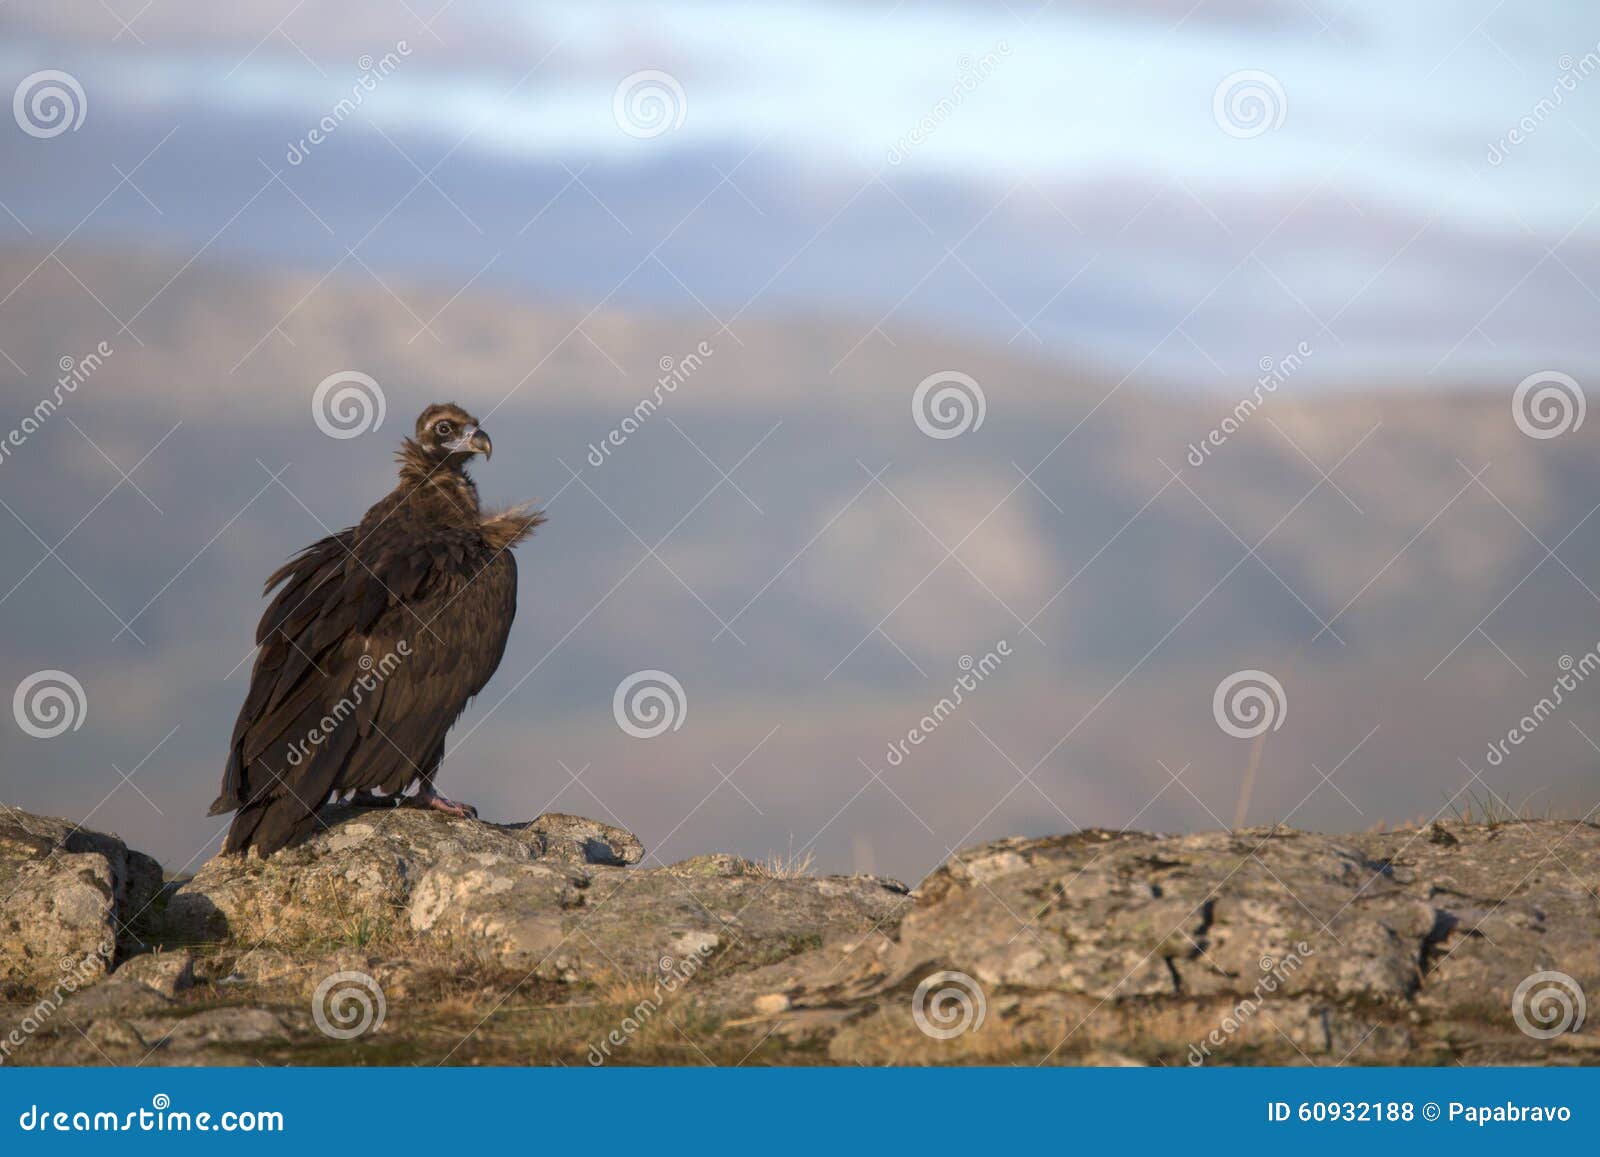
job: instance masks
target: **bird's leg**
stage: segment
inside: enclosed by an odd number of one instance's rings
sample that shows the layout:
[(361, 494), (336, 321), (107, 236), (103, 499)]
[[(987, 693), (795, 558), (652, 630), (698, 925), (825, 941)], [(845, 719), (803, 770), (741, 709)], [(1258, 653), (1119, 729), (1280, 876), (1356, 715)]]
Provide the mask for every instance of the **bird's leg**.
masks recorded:
[(471, 805), (454, 801), (436, 792), (429, 783), (424, 783), (418, 792), (413, 795), (405, 797), (402, 806), (438, 811), (457, 818), (478, 818), (477, 809)]

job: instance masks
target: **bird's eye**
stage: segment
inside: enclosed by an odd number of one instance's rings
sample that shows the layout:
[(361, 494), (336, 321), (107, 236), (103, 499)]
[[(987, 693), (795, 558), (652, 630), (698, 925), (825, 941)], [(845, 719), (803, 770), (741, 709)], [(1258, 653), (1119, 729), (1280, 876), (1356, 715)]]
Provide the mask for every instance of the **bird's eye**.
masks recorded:
[(447, 437), (451, 435), (453, 431), (453, 426), (451, 422), (447, 420), (441, 420), (436, 423), (435, 428), (436, 433), (442, 437)]

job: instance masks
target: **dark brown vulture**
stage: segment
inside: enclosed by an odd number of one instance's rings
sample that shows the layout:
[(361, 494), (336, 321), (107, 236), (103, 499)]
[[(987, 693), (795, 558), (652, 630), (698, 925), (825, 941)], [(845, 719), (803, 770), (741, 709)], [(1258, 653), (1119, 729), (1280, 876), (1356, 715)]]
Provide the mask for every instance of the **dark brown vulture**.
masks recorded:
[(358, 523), (304, 549), (268, 579), (264, 594), (281, 587), (259, 623), (251, 687), (236, 722), (222, 789), (209, 814), (236, 811), (223, 851), (271, 853), (317, 826), (316, 811), (329, 799), (355, 793), (354, 803), (429, 807), (456, 816), (476, 816), (475, 809), (444, 798), (433, 787), (448, 730), (499, 665), (516, 610), (517, 568), (510, 550), (545, 519), (542, 513), (524, 506), (486, 515), (465, 467), (475, 454), (491, 455), (491, 441), (472, 416), (451, 403), (426, 408), (398, 453), (399, 484)]

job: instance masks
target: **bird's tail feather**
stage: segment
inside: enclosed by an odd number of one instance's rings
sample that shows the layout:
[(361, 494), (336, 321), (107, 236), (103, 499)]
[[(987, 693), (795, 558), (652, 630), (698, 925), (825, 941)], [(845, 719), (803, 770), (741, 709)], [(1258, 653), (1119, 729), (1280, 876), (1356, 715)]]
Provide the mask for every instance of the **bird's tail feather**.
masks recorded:
[(248, 804), (237, 812), (221, 850), (228, 854), (243, 854), (253, 847), (262, 856), (267, 856), (292, 842), (316, 825), (315, 812), (309, 812), (294, 796), (269, 798)]

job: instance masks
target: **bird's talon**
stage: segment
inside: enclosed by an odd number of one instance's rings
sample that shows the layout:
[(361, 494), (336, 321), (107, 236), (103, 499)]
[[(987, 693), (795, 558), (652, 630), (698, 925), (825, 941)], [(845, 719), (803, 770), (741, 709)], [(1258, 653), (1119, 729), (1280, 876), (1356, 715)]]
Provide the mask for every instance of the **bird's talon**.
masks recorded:
[(412, 796), (405, 797), (402, 805), (427, 810), (434, 810), (455, 818), (478, 819), (477, 808), (450, 799), (430, 790), (423, 790)]

